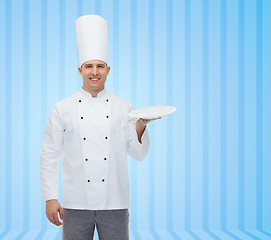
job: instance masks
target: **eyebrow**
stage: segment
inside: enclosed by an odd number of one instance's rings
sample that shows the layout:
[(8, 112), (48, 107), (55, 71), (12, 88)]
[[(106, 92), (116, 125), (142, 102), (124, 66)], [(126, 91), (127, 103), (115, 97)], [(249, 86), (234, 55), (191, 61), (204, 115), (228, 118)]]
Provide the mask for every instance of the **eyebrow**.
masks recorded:
[[(95, 65), (100, 66), (107, 66), (105, 64), (101, 63), (97, 64), (95, 64), (94, 65)], [(93, 66), (93, 65), (93, 64), (86, 64), (84, 65), (87, 66)]]

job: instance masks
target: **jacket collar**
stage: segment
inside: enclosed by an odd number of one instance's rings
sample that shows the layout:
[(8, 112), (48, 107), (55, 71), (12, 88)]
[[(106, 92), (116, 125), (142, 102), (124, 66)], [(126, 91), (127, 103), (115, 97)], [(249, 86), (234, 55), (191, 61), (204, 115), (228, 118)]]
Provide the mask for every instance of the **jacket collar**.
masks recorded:
[[(95, 97), (92, 97), (91, 93), (90, 93), (86, 91), (82, 88), (81, 88), (80, 92), (85, 96), (92, 99), (96, 99)], [(102, 98), (105, 97), (107, 92), (106, 88), (105, 87), (102, 91), (97, 94), (97, 100), (98, 98)]]

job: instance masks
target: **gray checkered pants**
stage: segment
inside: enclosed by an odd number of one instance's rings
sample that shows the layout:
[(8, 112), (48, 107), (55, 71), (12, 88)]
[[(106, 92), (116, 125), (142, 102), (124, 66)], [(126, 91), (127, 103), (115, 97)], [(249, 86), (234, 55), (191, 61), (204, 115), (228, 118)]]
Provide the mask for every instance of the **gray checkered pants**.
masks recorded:
[(62, 240), (93, 240), (94, 232), (96, 226), (98, 234), (100, 240), (129, 240), (129, 213), (128, 209), (106, 210), (87, 210), (67, 209), (63, 208), (64, 218), (62, 228)]

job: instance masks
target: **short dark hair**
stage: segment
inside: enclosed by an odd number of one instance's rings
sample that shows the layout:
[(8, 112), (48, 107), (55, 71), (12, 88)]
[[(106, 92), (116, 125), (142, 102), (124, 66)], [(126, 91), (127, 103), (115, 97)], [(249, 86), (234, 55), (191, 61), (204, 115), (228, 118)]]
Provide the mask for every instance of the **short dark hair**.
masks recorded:
[[(107, 67), (108, 67), (107, 63), (101, 60), (98, 60), (104, 62), (106, 66)], [(83, 66), (86, 62), (85, 62), (81, 65), (81, 69)]]

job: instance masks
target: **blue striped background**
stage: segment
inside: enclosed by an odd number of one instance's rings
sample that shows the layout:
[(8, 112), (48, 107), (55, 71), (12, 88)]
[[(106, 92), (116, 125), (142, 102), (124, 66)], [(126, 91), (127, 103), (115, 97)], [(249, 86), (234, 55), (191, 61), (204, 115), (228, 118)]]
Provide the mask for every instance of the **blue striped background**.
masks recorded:
[(178, 108), (177, 112), (149, 125), (151, 145), (148, 157), (140, 163), (128, 158), (131, 184), (130, 239), (160, 239), (167, 240), (176, 239), (193, 240), (226, 239), (259, 240), (271, 239), (271, 189), (269, 185), (271, 181), (271, 67), (271, 2), (267, 0), (122, 0), (80, 0), (76, 1), (30, 0), (1, 0), (0, 5), (0, 82), (0, 190), (0, 239), (61, 239), (61, 228), (54, 226), (47, 221), (40, 191), (38, 163), (43, 132), (49, 114), (55, 102), (78, 91), (83, 83), (77, 69), (79, 63), (76, 42), (75, 19), (84, 14), (100, 14), (108, 21), (110, 73), (106, 85), (109, 90), (132, 103), (135, 108), (157, 105), (172, 105)]

